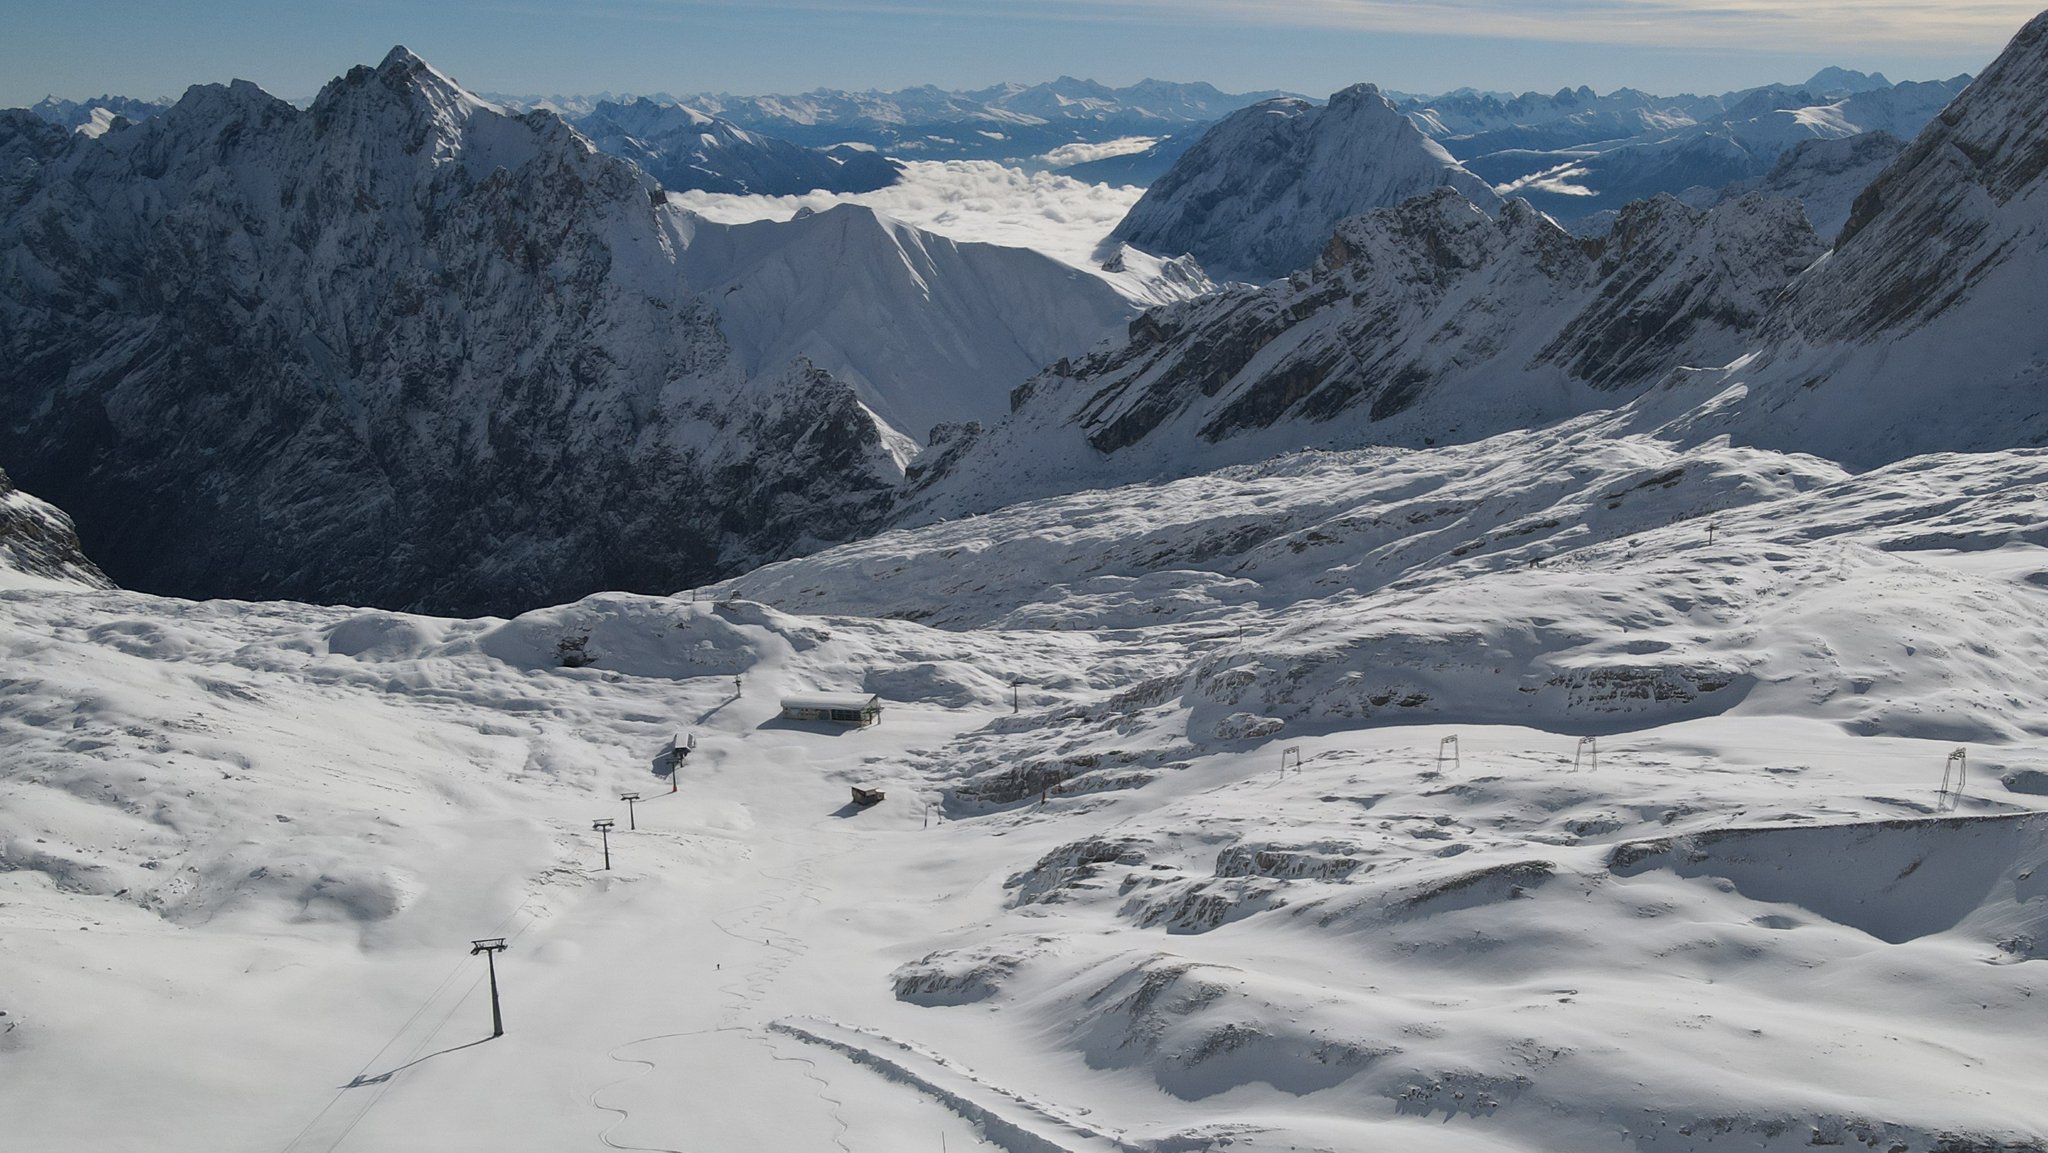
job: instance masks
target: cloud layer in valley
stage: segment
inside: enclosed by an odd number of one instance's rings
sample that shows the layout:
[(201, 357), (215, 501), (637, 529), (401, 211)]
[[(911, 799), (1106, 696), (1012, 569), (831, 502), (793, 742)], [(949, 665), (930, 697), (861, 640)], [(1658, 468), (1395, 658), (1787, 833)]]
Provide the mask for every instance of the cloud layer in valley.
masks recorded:
[(812, 193), (798, 196), (750, 196), (696, 192), (670, 194), (670, 201), (716, 221), (734, 223), (763, 219), (785, 219), (806, 206), (821, 211), (841, 203), (861, 203), (905, 222), (957, 240), (985, 242), (1032, 249), (1077, 267), (1090, 265), (1095, 248), (1143, 193), (1141, 188), (1095, 185), (1051, 173), (1025, 171), (991, 161), (908, 161), (903, 182), (891, 187), (863, 194)]

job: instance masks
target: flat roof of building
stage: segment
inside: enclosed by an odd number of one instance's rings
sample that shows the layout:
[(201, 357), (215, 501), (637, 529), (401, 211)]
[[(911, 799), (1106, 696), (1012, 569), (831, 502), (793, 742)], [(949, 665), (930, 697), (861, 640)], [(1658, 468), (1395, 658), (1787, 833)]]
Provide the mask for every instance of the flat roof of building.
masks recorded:
[(879, 707), (880, 703), (878, 694), (846, 693), (808, 693), (784, 696), (781, 700), (783, 709), (832, 710), (843, 710), (860, 711), (872, 706)]

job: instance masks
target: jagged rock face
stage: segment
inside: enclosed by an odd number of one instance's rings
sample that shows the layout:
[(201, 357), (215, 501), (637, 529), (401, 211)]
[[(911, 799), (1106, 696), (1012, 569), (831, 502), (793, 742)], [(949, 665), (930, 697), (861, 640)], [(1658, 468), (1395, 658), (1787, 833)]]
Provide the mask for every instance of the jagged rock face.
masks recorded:
[(827, 152), (746, 131), (731, 123), (685, 107), (642, 99), (625, 102), (602, 102), (574, 123), (600, 150), (632, 161), (671, 191), (699, 190), (718, 193), (796, 195), (818, 190), (855, 193), (884, 188), (900, 180), (901, 167), (878, 154), (849, 149)]
[(1131, 322), (1126, 342), (1050, 369), (1012, 394), (1015, 413), (981, 436), (956, 437), (912, 465), (902, 514), (909, 519), (984, 510), (1030, 495), (1200, 471), (1304, 447), (1335, 448), (1472, 439), (1620, 404), (1681, 366), (1725, 364), (1746, 352), (1776, 292), (1823, 251), (1795, 202), (1752, 196), (1705, 213), (1666, 197), (1630, 206), (1603, 241), (1581, 242), (1522, 202), (1512, 202), (1494, 219), (1449, 188), (1343, 222), (1312, 270), (1259, 290), (1242, 286), (1186, 303), (1151, 310)]
[(70, 133), (60, 126), (49, 123), (22, 109), (0, 110), (0, 211), (13, 210), (34, 193), (45, 165), (63, 154), (71, 142)]
[(1764, 355), (1714, 386), (1742, 385), (1739, 402), (1710, 405), (1681, 422), (1692, 436), (1731, 434), (1749, 442), (1793, 447), (1861, 467), (1937, 451), (1974, 451), (2048, 444), (2048, 331), (2038, 311), (2048, 292), (2048, 45), (2048, 13), (2027, 24), (1998, 59), (1929, 125), (1859, 197), (1831, 255), (1792, 283), (1758, 338)]
[(1785, 284), (1821, 255), (1822, 247), (1795, 200), (1751, 194), (1704, 214), (1667, 196), (1636, 202), (1623, 209), (1599, 253), (1590, 301), (1539, 354), (1535, 363), (1560, 363), (1571, 377), (1612, 392), (1638, 389), (1679, 366), (1720, 365), (1749, 350), (1749, 343)]
[(303, 113), (247, 84), (195, 89), (161, 117), (68, 145), (0, 222), (0, 445), (24, 482), (70, 510), (121, 583), (158, 592), (343, 601), (457, 613), (506, 612), (603, 588), (669, 590), (775, 556), (788, 540), (845, 537), (860, 526), (802, 510), (805, 496), (848, 513), (900, 476), (873, 423), (844, 386), (800, 367), (746, 387), (714, 322), (676, 270), (674, 222), (653, 203), (657, 190), (628, 165), (598, 153), (551, 113), (501, 116), (404, 51), (336, 81)]
[(1858, 197), (1836, 246), (1836, 258), (1802, 284), (1787, 312), (1788, 320), (1809, 340), (1862, 339), (1930, 319), (1953, 305), (1972, 287), (1973, 273), (2008, 241), (1995, 226), (2013, 201), (2036, 194), (2048, 165), (2048, 14), (2024, 28), (2003, 55), (1963, 94), (1926, 128), (1899, 159)]
[(1265, 280), (1308, 266), (1339, 221), (1369, 209), (1392, 206), (1438, 187), (1450, 187), (1490, 210), (1500, 205), (1491, 188), (1424, 135), (1371, 85), (1359, 85), (1334, 94), (1324, 108), (1296, 99), (1273, 99), (1232, 114), (1213, 127), (1140, 200), (1111, 235), (1143, 250), (1168, 255), (1190, 253), (1215, 275)]
[(4, 471), (0, 471), (0, 567), (31, 576), (105, 589), (115, 587), (105, 574), (85, 555), (71, 519), (51, 505), (17, 489)]

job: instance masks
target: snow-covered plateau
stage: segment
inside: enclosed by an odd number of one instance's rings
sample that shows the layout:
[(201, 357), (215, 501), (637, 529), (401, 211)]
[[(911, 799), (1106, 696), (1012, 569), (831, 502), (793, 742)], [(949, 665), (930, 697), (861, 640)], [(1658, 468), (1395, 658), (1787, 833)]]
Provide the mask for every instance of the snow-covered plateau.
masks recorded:
[[(1886, 1150), (2041, 1149), (2048, 1124), (2038, 1085), (2048, 931), (2048, 709), (2037, 686), (2048, 652), (2048, 453), (1931, 457), (1856, 476), (1814, 459), (1713, 445), (1685, 449), (1588, 425), (1449, 448), (1305, 454), (1173, 483), (1078, 494), (879, 537), (670, 599), (608, 594), (510, 619), (455, 620), (280, 603), (184, 602), (21, 577), (0, 599), (0, 741), (9, 750), (0, 788), (0, 1111), (21, 1148), (1205, 1149), (1782, 1150), (1851, 1142)], [(781, 696), (818, 689), (879, 694), (881, 725), (848, 731), (779, 718)], [(468, 942), (497, 935), (506, 1035), (493, 1041), (483, 962)], [(849, 804), (849, 785), (882, 788), (880, 805)]]

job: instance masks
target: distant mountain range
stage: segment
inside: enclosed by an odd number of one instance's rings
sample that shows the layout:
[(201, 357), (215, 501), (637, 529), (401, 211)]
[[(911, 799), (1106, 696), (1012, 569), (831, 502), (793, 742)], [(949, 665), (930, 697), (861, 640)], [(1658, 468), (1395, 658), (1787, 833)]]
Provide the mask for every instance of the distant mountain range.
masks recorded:
[[(1064, 76), (1047, 83), (955, 91), (924, 86), (889, 92), (820, 89), (796, 95), (558, 96), (484, 94), (484, 98), (513, 111), (555, 111), (612, 154), (632, 160), (673, 190), (744, 192), (860, 191), (887, 185), (894, 170), (885, 159), (981, 159), (1048, 167), (1086, 181), (1147, 186), (1166, 174), (1212, 124), (1245, 107), (1290, 93), (1225, 93), (1208, 84), (1148, 80), (1120, 88)], [(1658, 96), (1627, 88), (1601, 95), (1583, 86), (1549, 94), (1458, 91), (1434, 96), (1382, 93), (1426, 134), (1481, 178), (1591, 232), (1605, 228), (1607, 213), (1640, 196), (1717, 188), (1766, 176), (1783, 152), (1801, 142), (1881, 130), (1908, 138), (1969, 79), (1895, 85), (1881, 75), (1828, 67), (1806, 81), (1705, 96)], [(116, 115), (133, 121), (159, 113), (170, 103), (108, 96), (88, 101), (45, 100), (31, 109), (44, 120), (89, 132), (103, 131)], [(1108, 150), (1074, 155), (1075, 145)]]
[(104, 95), (87, 101), (60, 100), (50, 96), (29, 107), (29, 111), (45, 121), (92, 136), (105, 132), (118, 117), (139, 122), (167, 110), (173, 102), (167, 99), (145, 100), (109, 95)]
[[(405, 50), (337, 80), (302, 110), (244, 84), (200, 87), (142, 121), (76, 109), (0, 112), (0, 459), (27, 487), (67, 508), (114, 579), (168, 593), (342, 600), (453, 612), (503, 611), (605, 588), (669, 589), (872, 531), (889, 520), (970, 513), (1036, 492), (1189, 473), (1311, 446), (1432, 445), (1614, 409), (1671, 435), (1730, 435), (1862, 462), (1940, 449), (2040, 443), (2048, 433), (2037, 368), (2048, 355), (2030, 309), (2048, 292), (2041, 200), (2048, 145), (2048, 22), (2039, 21), (1909, 143), (1870, 126), (1911, 124), (1945, 88), (1836, 74), (1831, 92), (1764, 90), (1713, 100), (1715, 120), (1577, 90), (1538, 100), (1466, 94), (1421, 110), (1359, 85), (1322, 104), (1281, 97), (1227, 113), (1139, 203), (1117, 238), (1148, 252), (1184, 249), (1269, 283), (1214, 290), (1188, 269), (1185, 300), (1142, 311), (1102, 280), (1025, 251), (951, 242), (852, 206), (752, 225), (718, 225), (667, 204), (653, 171), (720, 168), (743, 189), (824, 178), (811, 152), (677, 106), (611, 101), (578, 112), (629, 165), (549, 110), (516, 113), (472, 95)], [(1743, 181), (1630, 202), (1576, 235), (1460, 164), (1453, 147), (1516, 117), (1539, 127), (1657, 115), (1667, 135), (1601, 156), (1773, 141), (1770, 164)], [(1116, 125), (1132, 108), (1086, 94), (1004, 91), (1005, 124)], [(1157, 85), (1154, 119), (1212, 109)], [(772, 114), (822, 132), (830, 100)], [(1832, 250), (1813, 227), (1843, 219)]]
[(1425, 132), (1504, 195), (1519, 195), (1563, 221), (1585, 221), (1588, 231), (1604, 229), (1608, 214), (1630, 201), (1657, 194), (1716, 188), (1766, 177), (1786, 151), (1806, 141), (1839, 139), (1875, 131), (1909, 138), (1961, 91), (1970, 77), (1892, 85), (1880, 76), (1827, 68), (1803, 85), (1773, 85), (1714, 96), (1658, 97), (1627, 88), (1600, 97), (1587, 88), (1509, 98), (1472, 94), (1406, 99), (1398, 105)]
[(1599, 238), (1628, 203), (1665, 194), (1705, 207), (1759, 190), (1810, 202), (1809, 222), (1830, 237), (1846, 221), (1848, 202), (1900, 145), (1960, 93), (1968, 79), (1891, 85), (1881, 77), (1829, 68), (1802, 87), (1771, 86), (1718, 96), (1662, 98), (1627, 89), (1601, 97), (1588, 88), (1515, 96), (1462, 92), (1436, 98), (1390, 97), (1369, 84), (1350, 87), (1320, 106), (1294, 97), (1261, 101), (1224, 118), (1178, 154), (1114, 232), (1116, 238), (1160, 255), (1192, 254), (1216, 275), (1263, 281), (1306, 266), (1339, 221), (1372, 208), (1391, 207), (1438, 184), (1456, 187), (1479, 206), (1492, 209), (1505, 197), (1523, 198), (1583, 236)]
[(625, 102), (604, 101), (571, 122), (601, 150), (633, 162), (671, 191), (699, 190), (720, 193), (792, 195), (815, 191), (858, 193), (890, 186), (900, 178), (900, 166), (872, 151), (843, 147), (821, 151), (742, 129), (735, 124), (683, 106), (636, 98)]
[[(1145, 80), (1120, 89), (1066, 76), (1053, 81), (1034, 85), (1006, 84), (975, 90), (947, 90), (928, 85), (889, 92), (820, 89), (797, 95), (741, 96), (708, 93), (679, 97), (663, 94), (652, 97), (655, 102), (689, 107), (747, 129), (820, 149), (847, 143), (863, 144), (904, 159), (983, 159), (1026, 161), (1064, 146), (1134, 137), (1160, 137), (1212, 122), (1239, 108), (1282, 93), (1227, 94), (1208, 84)], [(600, 100), (582, 97), (493, 96), (510, 107), (552, 107), (573, 120), (594, 112)]]
[[(897, 516), (908, 523), (978, 513), (1030, 497), (1199, 473), (1302, 449), (1465, 442), (1609, 409), (1624, 426), (1686, 441), (1720, 436), (1870, 467), (1929, 452), (1990, 450), (2048, 444), (2048, 330), (2036, 314), (2048, 291), (2048, 13), (1904, 147), (1887, 134), (1810, 138), (1739, 197), (1714, 194), (1709, 212), (1664, 195), (1628, 204), (1593, 239), (1575, 237), (1522, 201), (1473, 200), (1451, 185), (1335, 222), (1319, 254), (1284, 277), (1146, 311), (1121, 342), (1057, 364), (1016, 390), (1013, 413), (996, 427), (953, 433), (911, 464)], [(1301, 117), (1282, 103), (1251, 107), (1209, 134), (1229, 149), (1194, 149), (1181, 162), (1204, 164), (1208, 186), (1161, 181), (1155, 193), (1188, 188), (1188, 206), (1217, 223), (1243, 219), (1219, 173), (1278, 173), (1263, 202), (1325, 207), (1299, 190), (1308, 176), (1271, 155), (1235, 121)], [(1813, 233), (1804, 204), (1765, 192), (1828, 186), (1865, 179), (1831, 248)], [(1409, 142), (1383, 168), (1409, 172), (1419, 154)], [(1900, 91), (1871, 88), (1846, 102)], [(1228, 255), (1228, 228), (1211, 238)]]

